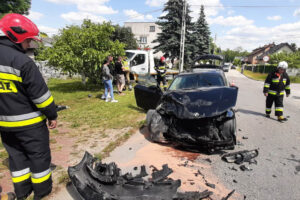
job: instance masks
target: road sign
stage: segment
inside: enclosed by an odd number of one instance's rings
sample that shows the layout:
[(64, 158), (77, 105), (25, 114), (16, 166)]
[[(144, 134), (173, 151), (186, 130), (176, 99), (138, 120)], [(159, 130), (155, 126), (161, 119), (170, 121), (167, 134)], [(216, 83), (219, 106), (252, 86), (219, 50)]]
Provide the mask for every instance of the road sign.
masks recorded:
[(263, 57), (263, 61), (268, 62), (270, 58), (269, 59), (269, 55), (268, 57), (267, 55)]

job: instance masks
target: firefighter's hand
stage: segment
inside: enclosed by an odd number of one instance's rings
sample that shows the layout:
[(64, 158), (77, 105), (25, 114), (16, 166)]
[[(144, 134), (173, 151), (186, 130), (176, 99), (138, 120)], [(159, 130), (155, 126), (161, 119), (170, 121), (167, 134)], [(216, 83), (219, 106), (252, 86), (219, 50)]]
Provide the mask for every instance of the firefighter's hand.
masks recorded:
[(264, 93), (264, 94), (267, 98), (268, 94), (268, 93)]
[(57, 120), (48, 120), (48, 125), (49, 129), (53, 129), (56, 128), (57, 124)]

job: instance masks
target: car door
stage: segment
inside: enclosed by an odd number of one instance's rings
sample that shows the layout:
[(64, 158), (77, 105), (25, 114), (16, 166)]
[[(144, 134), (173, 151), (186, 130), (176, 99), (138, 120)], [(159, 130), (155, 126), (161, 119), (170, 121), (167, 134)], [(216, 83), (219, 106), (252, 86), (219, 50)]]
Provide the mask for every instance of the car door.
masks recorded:
[(158, 87), (154, 78), (148, 75), (146, 79), (143, 79), (143, 77), (139, 77), (139, 84), (137, 84), (134, 88), (134, 90), (136, 101), (137, 106), (144, 109), (144, 110), (155, 109), (163, 94), (162, 90)]
[(135, 73), (136, 74), (147, 74), (148, 72), (148, 68), (147, 55), (143, 53), (138, 53), (138, 55), (137, 53), (133, 59), (132, 59), (130, 63), (131, 67), (131, 72)]

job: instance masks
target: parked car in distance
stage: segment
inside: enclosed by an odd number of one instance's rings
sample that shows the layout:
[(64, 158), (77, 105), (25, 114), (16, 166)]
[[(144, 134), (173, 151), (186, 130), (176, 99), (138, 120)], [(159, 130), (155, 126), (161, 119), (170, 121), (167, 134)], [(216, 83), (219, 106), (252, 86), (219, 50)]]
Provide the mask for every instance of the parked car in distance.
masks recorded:
[(232, 63), (224, 63), (222, 66), (223, 71), (225, 72), (229, 72), (231, 64)]

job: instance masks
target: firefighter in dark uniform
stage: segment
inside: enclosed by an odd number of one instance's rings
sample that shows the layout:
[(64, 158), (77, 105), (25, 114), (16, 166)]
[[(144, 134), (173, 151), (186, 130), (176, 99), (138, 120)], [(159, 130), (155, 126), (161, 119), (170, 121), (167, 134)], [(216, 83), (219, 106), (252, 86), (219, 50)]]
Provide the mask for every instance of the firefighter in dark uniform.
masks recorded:
[(275, 116), (279, 117), (278, 118), (278, 121), (284, 121), (288, 120), (283, 116), (283, 103), (284, 93), (285, 91), (287, 98), (290, 94), (290, 81), (289, 77), (286, 72), (286, 70), (288, 66), (287, 62), (283, 61), (278, 64), (278, 65), (277, 69), (269, 74), (265, 80), (263, 92), (266, 97), (266, 117), (270, 117), (272, 105), (274, 101), (275, 103)]
[(155, 69), (157, 73), (157, 83), (160, 88), (161, 81), (162, 82), (164, 90), (165, 92), (167, 88), (166, 73), (167, 71), (166, 64), (165, 60), (166, 61), (165, 57), (162, 56), (160, 59), (159, 63), (155, 67)]
[(51, 159), (49, 143), (49, 132), (46, 123), (47, 119), (49, 128), (55, 128), (57, 123), (56, 119), (57, 115), (53, 98), (41, 74), (32, 59), (28, 57), (25, 53), (29, 47), (32, 40), (38, 40), (39, 31), (36, 25), (26, 17), (18, 14), (6, 14), (0, 21), (0, 130), (2, 142), (9, 155), (9, 166), (14, 187), (17, 199), (25, 199), (34, 191), (34, 199), (40, 199), (50, 193), (52, 189), (51, 169), (50, 168)]

